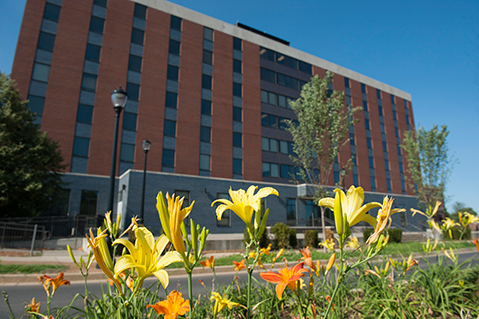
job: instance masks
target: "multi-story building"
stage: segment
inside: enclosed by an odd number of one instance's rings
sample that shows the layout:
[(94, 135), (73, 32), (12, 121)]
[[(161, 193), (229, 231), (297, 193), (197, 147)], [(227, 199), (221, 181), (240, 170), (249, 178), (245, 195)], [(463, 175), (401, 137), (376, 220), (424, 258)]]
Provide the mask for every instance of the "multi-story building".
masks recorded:
[[(338, 182), (341, 163), (352, 156), (355, 167), (345, 178), (345, 185), (360, 185), (366, 190), (366, 200), (381, 200), (386, 193), (395, 196), (397, 206), (410, 207), (417, 204), (413, 191), (405, 183), (405, 161), (400, 146), (402, 133), (414, 126), (410, 94), (360, 74), (291, 47), (288, 42), (240, 24), (232, 25), (165, 1), (135, 0), (27, 0), (12, 72), (21, 93), (36, 114), (42, 130), (59, 142), (67, 167), (64, 178), (66, 184), (61, 214), (104, 214), (107, 207), (115, 115), (109, 94), (121, 84), (128, 94), (128, 101), (120, 119), (117, 165), (117, 189), (114, 208), (126, 219), (140, 212), (144, 156), (142, 141), (148, 139), (152, 144), (148, 157), (146, 185), (145, 223), (154, 228), (159, 226), (155, 205), (157, 191), (181, 194), (189, 201), (197, 200), (191, 217), (215, 232), (242, 232), (244, 225), (235, 222), (238, 217), (228, 215), (221, 221), (216, 221), (211, 201), (227, 196), (228, 189), (246, 188), (250, 185), (271, 185), (279, 190), (280, 197), (270, 196), (266, 201), (271, 210), (270, 223), (281, 221), (300, 226), (318, 224), (317, 208), (304, 191), (304, 186), (290, 182), (296, 170), (289, 157), (292, 153), (292, 137), (284, 128), (283, 119), (295, 118), (287, 100), (299, 98), (301, 86), (314, 75), (324, 76), (327, 70), (334, 72), (333, 90), (345, 91), (345, 103), (365, 108), (354, 116), (359, 120), (350, 130), (350, 145), (342, 150), (329, 183), (330, 187)], [(394, 220), (398, 226), (415, 225), (413, 218), (404, 214)]]

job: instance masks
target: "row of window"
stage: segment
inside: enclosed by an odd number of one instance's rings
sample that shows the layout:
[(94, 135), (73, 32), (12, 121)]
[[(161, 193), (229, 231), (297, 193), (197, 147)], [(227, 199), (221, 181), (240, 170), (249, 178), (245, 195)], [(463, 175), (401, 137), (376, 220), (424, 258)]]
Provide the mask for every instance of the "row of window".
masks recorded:
[(289, 106), (289, 101), (294, 100), (293, 98), (288, 97), (278, 94), (272, 92), (264, 91), (266, 90), (261, 90), (261, 102), (273, 105), (291, 109), (290, 104)]
[[(280, 117), (273, 115), (265, 113), (262, 113), (261, 118), (261, 123), (263, 127), (266, 127), (284, 130), (287, 128), (287, 123), (286, 125), (285, 120), (288, 120), (288, 118)], [(292, 121), (296, 122), (296, 119)]]
[(312, 75), (312, 65), (310, 64), (285, 55), (266, 48), (260, 47), (260, 57), (267, 60), (301, 71)]
[(262, 80), (277, 84), (297, 90), (300, 90), (303, 85), (307, 83), (307, 82), (300, 80), (290, 76), (275, 72), (276, 71), (269, 70), (265, 68), (261, 68), (260, 70), (260, 74), (261, 80)]
[(262, 150), (265, 151), (274, 152), (278, 152), (283, 154), (294, 155), (293, 147), (293, 143), (288, 141), (273, 139), (275, 138), (270, 138), (262, 137)]

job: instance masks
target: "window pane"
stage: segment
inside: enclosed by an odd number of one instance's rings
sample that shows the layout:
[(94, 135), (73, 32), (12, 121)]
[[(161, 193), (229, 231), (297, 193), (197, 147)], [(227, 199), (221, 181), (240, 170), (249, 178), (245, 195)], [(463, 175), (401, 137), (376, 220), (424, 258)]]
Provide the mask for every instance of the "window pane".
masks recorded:
[(236, 147), (242, 147), (242, 133), (234, 132), (233, 133), (233, 146)]
[(280, 86), (281, 85), (285, 86), (286, 84), (286, 76), (282, 74), (278, 73), (277, 76), (277, 82)]
[(264, 103), (268, 103), (268, 92), (263, 90), (261, 90), (261, 102)]
[(278, 141), (275, 139), (270, 139), (270, 151), (273, 152), (278, 152)]
[(43, 18), (57, 22), (58, 22), (60, 13), (61, 7), (48, 3), (45, 5), (45, 9)]
[(211, 129), (210, 127), (202, 126), (200, 128), (200, 141), (205, 142), (211, 142)]
[(286, 130), (288, 126), (287, 127), (286, 120), (288, 119), (281, 117), (280, 116), (278, 120), (279, 122), (279, 129), (284, 130)]
[(166, 107), (177, 108), (177, 94), (172, 92), (167, 91), (166, 94), (166, 100), (165, 105)]
[(182, 19), (178, 17), (172, 15), (171, 17), (170, 28), (173, 29), (181, 31), (181, 25)]
[(271, 173), (271, 177), (279, 177), (279, 169), (278, 164), (277, 164), (271, 163), (273, 164), (270, 164)]
[(208, 75), (204, 74), (202, 74), (202, 88), (203, 88), (211, 90), (212, 88), (212, 77)]
[(135, 3), (134, 16), (140, 19), (146, 19), (146, 15), (147, 7), (143, 5), (141, 5), (137, 3)]
[(82, 215), (95, 216), (97, 212), (97, 203), (98, 191), (82, 190), (80, 209), (80, 215)]
[(269, 151), (269, 139), (264, 137), (262, 137), (262, 150), (265, 151)]
[(367, 147), (370, 149), (372, 149), (372, 142), (371, 138), (367, 138)]
[(174, 167), (174, 158), (175, 152), (174, 150), (164, 149), (163, 148), (163, 152), (162, 165), (168, 167)]
[(200, 170), (210, 171), (210, 155), (200, 154)]
[(142, 58), (138, 56), (132, 55), (130, 55), (129, 60), (129, 70), (135, 71), (137, 72), (141, 72)]
[(28, 106), (31, 111), (39, 115), (42, 115), (43, 112), (44, 100), (46, 98), (42, 97), (32, 96), (28, 96), (28, 101), (29, 99)]
[(373, 157), (369, 157), (369, 166), (370, 168), (374, 168), (374, 162)]
[(270, 91), (268, 96), (269, 104), (276, 105), (276, 94), (271, 92)]
[(242, 95), (242, 84), (234, 82), (233, 83), (233, 95), (236, 96), (241, 97)]
[(375, 177), (372, 177), (370, 178), (371, 182), (371, 188), (375, 190), (376, 186)]
[(237, 107), (233, 107), (233, 120), (236, 121), (241, 122), (242, 120), (242, 108)]
[(96, 84), (97, 76), (95, 75), (84, 73), (83, 74), (82, 84), (81, 88), (84, 90), (91, 91), (95, 91), (96, 87)]
[(283, 178), (290, 178), (289, 171), (289, 166), (287, 165), (280, 165), (280, 175), (281, 173), (280, 177)]
[(299, 70), (306, 73), (311, 74), (312, 74), (312, 68), (311, 64), (300, 61), (299, 62)]
[(270, 176), (271, 176), (270, 165), (270, 163), (267, 163), (263, 162), (262, 165), (262, 175), (267, 177)]
[(365, 126), (366, 130), (370, 130), (370, 124), (368, 119), (365, 119)]
[(168, 65), (167, 70), (167, 79), (175, 81), (178, 81), (179, 77), (179, 68), (175, 66), (171, 65)]
[(211, 101), (206, 100), (202, 100), (201, 103), (201, 114), (207, 115), (211, 115)]
[(89, 143), (90, 139), (86, 138), (79, 137), (75, 137), (74, 140), (73, 155), (78, 156), (84, 157), (88, 157), (89, 147)]
[(240, 159), (235, 159), (234, 157), (233, 162), (233, 173), (236, 174), (242, 174), (242, 160)]
[(385, 166), (385, 170), (387, 171), (391, 170), (389, 168), (389, 161), (387, 160), (384, 161)]
[(295, 226), (296, 224), (296, 200), (294, 199), (288, 198), (286, 204), (287, 224), (290, 225)]
[(278, 95), (278, 106), (286, 108), (287, 106), (286, 101), (286, 97), (281, 95)]
[(120, 160), (122, 161), (129, 162), (133, 162), (134, 160), (134, 150), (135, 146), (134, 144), (130, 144), (122, 143), (121, 146)]
[(100, 57), (101, 47), (96, 45), (91, 44), (87, 44), (86, 53), (85, 59), (97, 62), (99, 62)]
[(180, 55), (180, 42), (170, 39), (169, 42), (169, 53), (177, 55)]
[(269, 126), (269, 118), (268, 114), (262, 113), (261, 118), (261, 125), (267, 127)]
[(362, 93), (366, 93), (366, 88), (365, 84), (361, 83), (361, 89)]
[(137, 114), (132, 113), (128, 112), (124, 112), (123, 128), (127, 130), (136, 131), (137, 119)]
[(38, 48), (49, 51), (53, 51), (55, 39), (55, 35), (43, 32), (40, 32), (38, 43)]
[(233, 48), (236, 50), (242, 51), (242, 40), (238, 38), (234, 37), (233, 40)]
[(242, 61), (235, 59), (233, 61), (233, 71), (237, 73), (242, 73)]
[(77, 114), (77, 122), (87, 123), (91, 124), (92, 122), (92, 120), (93, 106), (79, 104)]
[(212, 57), (213, 53), (212, 52), (207, 50), (203, 50), (203, 63), (210, 65), (212, 65)]
[(127, 89), (126, 90), (128, 95), (128, 99), (131, 100), (138, 101), (139, 99), (139, 94), (140, 86), (136, 84), (130, 83), (128, 81), (127, 85)]
[(268, 81), (272, 83), (276, 83), (276, 72), (268, 70)]
[(280, 152), (283, 154), (288, 154), (288, 143), (285, 141), (280, 141)]
[(99, 6), (104, 7), (106, 8), (107, 6), (107, 0), (94, 0), (94, 4)]
[(272, 128), (278, 128), (277, 117), (272, 115), (269, 115), (269, 126)]
[(48, 81), (50, 66), (48, 65), (37, 63), (35, 63), (34, 66), (32, 74), (32, 80), (40, 81), (42, 82), (46, 82)]
[(209, 28), (205, 27), (204, 28), (204, 39), (211, 41), (213, 41), (213, 30)]
[(167, 136), (176, 136), (176, 121), (166, 120), (164, 122), (164, 135)]
[(94, 16), (91, 17), (90, 27), (90, 31), (102, 34), (103, 33), (104, 25), (105, 20)]
[(133, 28), (132, 31), (131, 42), (139, 45), (143, 45), (144, 43), (144, 31), (139, 29)]
[(263, 68), (261, 68), (260, 71), (260, 76), (261, 80), (269, 81), (268, 80), (268, 70)]

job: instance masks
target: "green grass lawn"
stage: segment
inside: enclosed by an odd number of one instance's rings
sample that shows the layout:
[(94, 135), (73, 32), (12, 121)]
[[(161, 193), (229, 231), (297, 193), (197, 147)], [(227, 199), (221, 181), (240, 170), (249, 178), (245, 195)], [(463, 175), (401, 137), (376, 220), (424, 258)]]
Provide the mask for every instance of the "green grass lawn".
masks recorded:
[(13, 274), (17, 273), (26, 274), (40, 274), (51, 271), (56, 272), (60, 272), (65, 270), (69, 268), (69, 267), (61, 265), (41, 264), (22, 265), (16, 264), (0, 264), (0, 274)]

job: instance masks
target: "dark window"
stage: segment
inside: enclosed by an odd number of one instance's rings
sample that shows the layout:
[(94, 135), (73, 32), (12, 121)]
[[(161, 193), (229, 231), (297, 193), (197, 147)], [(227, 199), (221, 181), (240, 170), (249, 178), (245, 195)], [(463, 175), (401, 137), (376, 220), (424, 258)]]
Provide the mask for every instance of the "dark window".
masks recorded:
[(34, 80), (42, 82), (47, 82), (48, 80), (50, 68), (50, 65), (43, 64), (39, 63), (35, 63), (34, 66), (32, 74), (32, 80)]
[(387, 142), (384, 141), (382, 142), (383, 146), (383, 151), (386, 152), (387, 152)]
[(242, 73), (242, 61), (235, 59), (233, 59), (233, 71), (237, 73)]
[(306, 73), (311, 74), (312, 74), (312, 68), (311, 64), (301, 61), (299, 61), (299, 70)]
[(267, 69), (261, 68), (261, 79), (272, 83), (276, 83), (276, 73), (273, 71)]
[(370, 123), (368, 119), (365, 119), (365, 126), (366, 130), (370, 130)]
[(370, 149), (372, 149), (372, 142), (371, 138), (367, 138), (367, 147)]
[(398, 137), (399, 137), (399, 131), (397, 127), (395, 127), (395, 136)]
[(169, 53), (177, 55), (180, 55), (180, 42), (170, 39), (169, 42)]
[(36, 114), (41, 116), (43, 112), (44, 100), (46, 99), (43, 97), (33, 96), (29, 95), (28, 97), (29, 103), (28, 101), (28, 106), (32, 112), (36, 113)]
[(260, 57), (274, 62), (275, 60), (275, 52), (271, 50), (261, 47), (260, 48)]
[(397, 112), (393, 110), (392, 112), (393, 114), (393, 120), (397, 121)]
[(381, 133), (385, 133), (385, 127), (383, 123), (380, 123), (380, 127)]
[(242, 108), (237, 107), (233, 107), (233, 120), (236, 121), (241, 122), (242, 120)]
[(89, 147), (89, 143), (90, 139), (81, 137), (76, 137), (74, 138), (73, 155), (78, 156), (84, 157), (88, 157)]
[(81, 89), (89, 91), (95, 91), (96, 87), (97, 76), (92, 74), (84, 73), (83, 74)]
[(99, 6), (104, 7), (106, 8), (107, 6), (107, 0), (94, 0), (94, 4)]
[(55, 39), (55, 35), (43, 32), (40, 32), (38, 43), (38, 48), (49, 51), (53, 51)]
[(389, 165), (389, 161), (387, 160), (384, 161), (385, 166), (385, 170), (388, 171), (390, 170)]
[(171, 136), (175, 137), (176, 135), (176, 121), (166, 120), (164, 122), (164, 135), (167, 136)]
[(359, 181), (358, 176), (357, 174), (353, 174), (353, 184), (355, 185), (359, 185)]
[(131, 42), (139, 45), (143, 45), (144, 43), (144, 31), (139, 29), (133, 28), (132, 31)]
[(134, 15), (136, 18), (143, 19), (143, 20), (147, 18), (146, 17), (147, 7), (143, 5), (136, 3), (135, 4)]
[(268, 114), (262, 113), (261, 118), (261, 125), (267, 127), (269, 126), (269, 118)]
[(181, 31), (181, 27), (182, 19), (178, 17), (172, 15), (171, 18), (170, 24), (170, 28), (173, 29)]
[(405, 192), (406, 190), (405, 184), (404, 180), (401, 180), (401, 186), (402, 192)]
[(345, 87), (348, 88), (350, 88), (350, 79), (346, 77), (344, 79), (345, 83)]
[(211, 129), (210, 127), (202, 126), (200, 128), (200, 141), (205, 142), (211, 142)]
[(48, 3), (47, 3), (45, 7), (44, 15), (43, 18), (48, 20), (52, 20), (53, 21), (58, 22), (60, 13), (61, 7)]
[(134, 162), (134, 153), (135, 145), (133, 144), (122, 143), (121, 145), (120, 160), (126, 162)]
[(296, 200), (292, 198), (288, 198), (286, 203), (287, 225), (292, 226), (296, 226)]
[(204, 74), (202, 74), (202, 88), (203, 88), (211, 90), (212, 88), (212, 77), (208, 75)]
[(355, 135), (352, 133), (348, 134), (350, 135), (350, 145), (355, 145)]
[(286, 86), (286, 76), (282, 74), (278, 73), (277, 76), (277, 84), (284, 86)]
[(391, 190), (391, 181), (388, 177), (386, 180), (387, 188), (389, 190)]
[(167, 79), (175, 81), (178, 81), (179, 77), (179, 68), (175, 66), (171, 65), (168, 65), (167, 70)]
[(278, 120), (277, 116), (271, 115), (269, 115), (269, 127), (274, 128), (278, 128)]
[(138, 101), (139, 99), (139, 93), (140, 87), (139, 85), (128, 82), (127, 83), (127, 87), (126, 91), (128, 95), (128, 99), (131, 100)]
[(391, 100), (391, 103), (394, 104), (395, 104), (395, 99), (394, 95), (391, 94), (390, 96)]
[(338, 171), (334, 171), (333, 173), (334, 183), (337, 184), (340, 182), (340, 173)]
[(97, 212), (97, 203), (98, 191), (82, 190), (80, 209), (80, 215), (82, 215), (95, 216)]
[(99, 62), (101, 50), (101, 47), (96, 45), (91, 44), (87, 44), (86, 53), (85, 59), (97, 62)]
[(401, 146), (399, 145), (397, 145), (397, 151), (398, 155), (401, 155)]
[(377, 97), (379, 99), (381, 99), (381, 91), (378, 89), (376, 89)]
[(57, 198), (52, 204), (46, 212), (47, 217), (48, 216), (68, 216), (69, 206), (70, 194), (71, 190), (69, 189), (61, 189), (59, 193), (58, 194)]
[(236, 174), (242, 174), (242, 161), (241, 159), (237, 159), (233, 158), (233, 173)]
[(128, 112), (124, 112), (123, 128), (127, 130), (136, 131), (137, 121), (137, 114)]
[(407, 115), (405, 115), (406, 119), (406, 123), (409, 124), (410, 124), (409, 116)]
[(135, 71), (137, 72), (141, 72), (142, 60), (142, 58), (138, 56), (132, 55), (130, 55), (129, 60), (129, 70)]
[(369, 157), (369, 166), (370, 168), (374, 168), (374, 161), (373, 157)]
[(91, 18), (90, 27), (90, 31), (102, 34), (103, 33), (104, 25), (105, 20), (104, 19), (93, 16)]
[(174, 167), (175, 150), (174, 152), (174, 150), (164, 149), (163, 148), (163, 152), (162, 165), (166, 167)]
[(87, 123), (91, 124), (92, 122), (92, 120), (93, 106), (81, 104), (79, 104), (77, 114), (77, 122)]
[(201, 114), (207, 115), (211, 115), (211, 101), (205, 100), (201, 100)]
[(399, 169), (400, 173), (404, 173), (403, 168), (403, 163), (401, 162), (399, 162)]
[(233, 146), (238, 147), (242, 147), (242, 133), (234, 132), (233, 133)]
[(371, 187), (374, 192), (376, 189), (376, 184), (375, 177), (371, 176), (370, 179), (371, 183)]
[(286, 122), (287, 118), (279, 117), (278, 119), (279, 125), (279, 129), (284, 130), (286, 130), (288, 126), (287, 126)]
[(242, 51), (242, 40), (238, 38), (234, 37), (233, 40), (233, 49), (235, 50)]
[(204, 39), (211, 41), (213, 41), (213, 30), (209, 28), (205, 27), (204, 28)]
[(380, 116), (384, 116), (383, 113), (383, 108), (380, 106), (378, 107), (379, 113)]
[(238, 96), (241, 97), (242, 95), (242, 84), (234, 82), (233, 83), (233, 94), (234, 96)]
[(200, 154), (200, 163), (199, 167), (201, 171), (210, 171), (210, 166), (211, 160), (210, 155), (204, 154)]
[(363, 100), (363, 109), (366, 111), (368, 111), (368, 105), (367, 101)]
[(362, 93), (366, 93), (366, 88), (365, 84), (361, 83), (361, 91)]
[(352, 165), (353, 164), (355, 166), (357, 166), (357, 159), (356, 154), (352, 153), (354, 154), (351, 154)]
[(212, 52), (207, 50), (203, 50), (203, 63), (210, 65), (212, 65), (213, 52), (212, 54)]
[(169, 92), (167, 90), (166, 95), (166, 99), (165, 106), (173, 108), (177, 108), (177, 93)]

